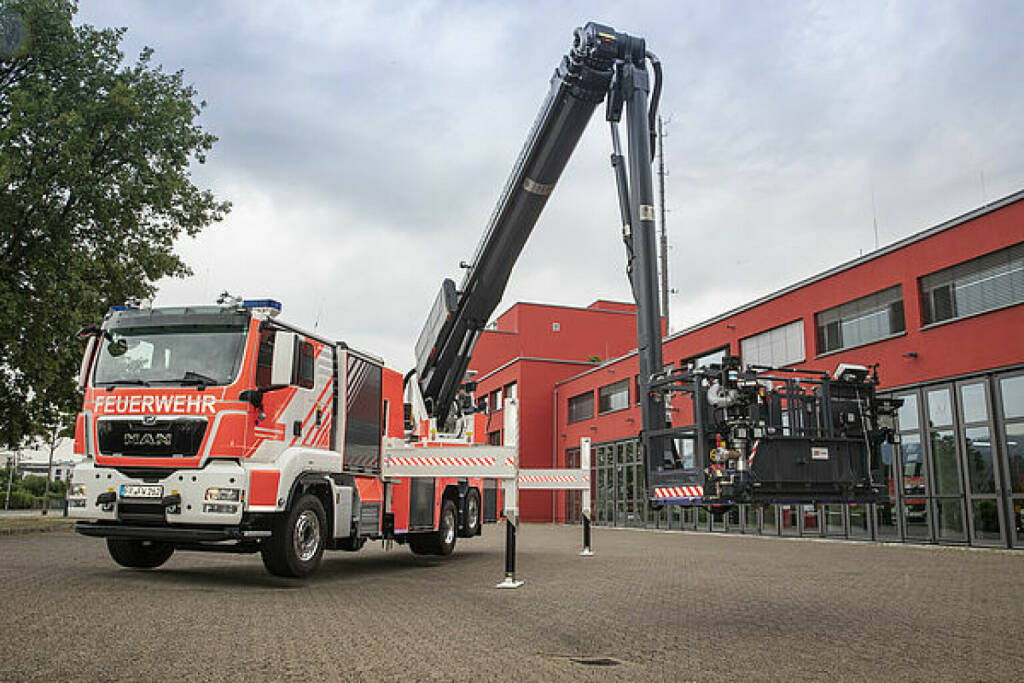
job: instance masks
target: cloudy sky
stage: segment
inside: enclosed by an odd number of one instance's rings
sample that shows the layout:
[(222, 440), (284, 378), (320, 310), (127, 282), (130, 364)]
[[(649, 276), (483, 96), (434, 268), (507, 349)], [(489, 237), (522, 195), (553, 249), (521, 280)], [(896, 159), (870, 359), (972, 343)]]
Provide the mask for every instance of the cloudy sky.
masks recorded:
[[(461, 279), (458, 262), (470, 258), (575, 27), (592, 19), (644, 37), (664, 63), (668, 226), (670, 236), (671, 324), (677, 330), (871, 250), (878, 244), (886, 244), (1024, 187), (1024, 4), (1018, 1), (912, 2), (402, 2), (251, 2), (80, 0), (79, 23), (128, 26), (127, 57), (149, 44), (166, 70), (182, 69), (209, 105), (199, 120), (221, 139), (205, 165), (194, 168), (196, 182), (235, 204), (229, 219), (178, 247), (195, 274), (191, 279), (161, 282), (157, 304), (208, 303), (221, 291), (282, 300), (288, 320), (384, 355), (396, 369), (411, 367), (413, 345), (443, 276)], [(629, 299), (606, 129), (599, 109), (518, 263), (499, 312), (518, 299), (584, 306), (598, 298)]]

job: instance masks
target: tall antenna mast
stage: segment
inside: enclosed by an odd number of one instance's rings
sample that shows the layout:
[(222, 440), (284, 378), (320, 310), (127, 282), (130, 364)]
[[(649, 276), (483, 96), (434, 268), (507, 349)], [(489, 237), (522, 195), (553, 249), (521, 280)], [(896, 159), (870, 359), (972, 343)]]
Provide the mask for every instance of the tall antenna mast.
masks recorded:
[(874, 189), (872, 182), (871, 187), (872, 217), (873, 217), (874, 245), (875, 250), (878, 250), (879, 246), (877, 212)]
[(670, 317), (667, 250), (668, 246), (666, 223), (665, 193), (664, 142), (663, 121), (660, 114), (657, 119), (658, 157), (658, 174), (660, 223), (660, 275), (662, 314), (665, 320), (666, 333), (670, 332)]

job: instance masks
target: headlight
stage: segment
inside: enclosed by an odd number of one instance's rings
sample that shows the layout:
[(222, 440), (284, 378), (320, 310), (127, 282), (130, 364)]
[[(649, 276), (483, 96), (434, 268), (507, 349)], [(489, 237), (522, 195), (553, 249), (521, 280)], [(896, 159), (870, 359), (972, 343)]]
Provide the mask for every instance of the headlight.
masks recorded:
[(72, 483), (68, 495), (69, 499), (71, 497), (79, 498), (77, 497), (85, 497), (86, 493), (86, 485), (82, 483)]
[(241, 490), (236, 488), (207, 488), (205, 495), (205, 500), (210, 501), (227, 501), (236, 502), (240, 500)]

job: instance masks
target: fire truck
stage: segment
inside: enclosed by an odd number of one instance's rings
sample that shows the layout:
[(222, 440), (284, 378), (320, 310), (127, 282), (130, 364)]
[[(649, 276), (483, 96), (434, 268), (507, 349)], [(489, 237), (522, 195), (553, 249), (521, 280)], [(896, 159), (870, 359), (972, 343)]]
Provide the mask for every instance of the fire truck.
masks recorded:
[[(113, 560), (128, 567), (153, 568), (165, 562), (175, 550), (259, 552), (270, 573), (302, 577), (317, 568), (325, 549), (358, 550), (369, 538), (406, 544), (416, 553), (451, 554), (457, 537), (471, 537), (504, 513), (509, 556), (514, 557), (518, 489), (496, 484), (516, 476), (518, 423), (515, 401), (505, 403), (505, 445), (486, 445), (467, 371), (475, 344), (502, 297), (513, 268), (594, 111), (605, 102), (629, 281), (637, 304), (640, 432), (648, 496), (654, 504), (725, 504), (786, 501), (869, 501), (878, 492), (870, 476), (882, 434), (876, 424), (882, 412), (866, 368), (847, 368), (836, 376), (771, 381), (760, 368), (741, 368), (738, 358), (694, 373), (663, 370), (651, 164), (662, 77), (661, 63), (640, 38), (591, 22), (575, 31), (573, 44), (556, 69), (538, 115), (461, 282), (444, 279), (415, 346), (416, 367), (404, 375), (385, 367), (380, 358), (280, 321), (278, 302), (222, 296), (217, 306), (158, 308), (135, 304), (111, 309), (101, 324), (80, 331), (87, 344), (78, 382), (86, 395), (76, 425), (75, 450), (86, 459), (74, 469), (68, 500), (80, 534), (105, 538)], [(697, 419), (693, 426), (672, 425), (666, 409), (673, 394), (692, 393)], [(619, 126), (625, 119), (626, 151), (622, 149)]]
[(89, 341), (79, 378), (86, 395), (75, 429), (75, 451), (86, 457), (73, 471), (68, 514), (88, 521), (76, 525), (82, 535), (105, 537), (112, 559), (127, 567), (152, 568), (164, 563), (176, 549), (260, 553), (269, 572), (280, 576), (304, 576), (316, 568), (325, 549), (356, 551), (369, 539), (390, 539), (407, 545), (417, 554), (449, 555), (458, 538), (480, 535), (482, 523), (497, 521), (501, 499), (496, 482), (472, 477), (382, 477), (382, 455), (390, 446), (413, 451), (406, 444), (469, 452), (479, 459), (500, 449), (480, 445), (482, 431), (472, 429), (483, 417), (464, 422), (462, 434), (429, 440), (427, 421), (413, 430), (405, 420), (403, 377), (373, 355), (280, 321), (280, 304), (272, 300), (243, 300), (224, 295), (216, 306), (157, 308), (137, 304), (112, 308), (100, 326), (79, 333)]

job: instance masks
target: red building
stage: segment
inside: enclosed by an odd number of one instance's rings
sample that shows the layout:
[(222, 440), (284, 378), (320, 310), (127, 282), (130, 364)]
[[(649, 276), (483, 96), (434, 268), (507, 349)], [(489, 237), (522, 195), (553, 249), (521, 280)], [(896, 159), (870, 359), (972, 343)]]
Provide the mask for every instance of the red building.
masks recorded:
[[(580, 437), (589, 436), (594, 444), (595, 521), (601, 524), (654, 526), (793, 535), (817, 535), (1024, 547), (1024, 306), (1024, 190), (664, 338), (665, 364), (711, 363), (726, 353), (740, 356), (743, 363), (833, 370), (839, 363), (878, 364), (882, 391), (905, 399), (898, 419), (902, 443), (885, 454), (890, 464), (889, 498), (873, 506), (739, 506), (718, 520), (701, 509), (650, 509), (643, 497), (643, 472), (634, 444), (640, 420), (636, 394), (635, 311), (631, 304), (599, 301), (584, 309), (516, 303), (482, 337), (473, 358), (481, 397), (514, 387), (521, 404), (520, 442), (524, 467), (574, 466)], [(578, 504), (572, 494), (529, 492), (520, 501), (524, 521), (574, 520)], [(672, 409), (676, 425), (689, 422), (689, 407), (677, 396)]]
[[(476, 346), (470, 368), (478, 385), (476, 394), (478, 403), (486, 408), (488, 441), (501, 444), (503, 419), (501, 408), (505, 396), (517, 397), (520, 401), (520, 458), (523, 467), (552, 467), (556, 450), (554, 415), (556, 402), (554, 388), (557, 383), (611, 358), (620, 356), (636, 345), (635, 305), (626, 303), (598, 300), (586, 308), (518, 303), (509, 308), (483, 333)], [(554, 509), (552, 492), (524, 490), (521, 494), (521, 517), (526, 521), (551, 521)]]

